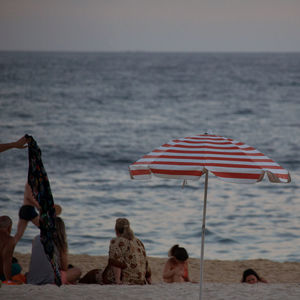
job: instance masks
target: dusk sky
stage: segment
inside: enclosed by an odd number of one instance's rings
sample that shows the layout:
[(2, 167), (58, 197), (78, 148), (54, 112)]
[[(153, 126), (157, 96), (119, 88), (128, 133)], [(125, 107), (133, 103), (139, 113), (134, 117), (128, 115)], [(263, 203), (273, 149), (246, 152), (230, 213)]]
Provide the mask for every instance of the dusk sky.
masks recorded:
[(0, 0), (0, 50), (85, 51), (300, 51), (300, 0), (46, 0)]

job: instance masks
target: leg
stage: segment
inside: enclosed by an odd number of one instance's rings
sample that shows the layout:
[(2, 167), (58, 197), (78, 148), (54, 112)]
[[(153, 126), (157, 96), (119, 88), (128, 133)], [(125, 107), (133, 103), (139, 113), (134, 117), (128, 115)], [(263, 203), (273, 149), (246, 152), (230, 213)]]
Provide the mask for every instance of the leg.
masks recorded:
[(67, 281), (70, 283), (76, 283), (76, 281), (80, 278), (81, 274), (81, 270), (77, 267), (73, 267), (73, 268), (67, 270), (66, 273), (67, 277)]
[(17, 231), (14, 237), (15, 239), (15, 244), (17, 244), (19, 240), (20, 240), (24, 233), (26, 229), (28, 221), (23, 219), (19, 219), (18, 225), (17, 227)]
[[(101, 283), (102, 274), (102, 270), (100, 269), (94, 269), (92, 270), (91, 270), (86, 274), (79, 280), (79, 283), (92, 284), (94, 284)], [(99, 278), (100, 276), (101, 278)]]
[(37, 216), (31, 220), (33, 224), (39, 228), (40, 227), (39, 220), (40, 222), (39, 216)]

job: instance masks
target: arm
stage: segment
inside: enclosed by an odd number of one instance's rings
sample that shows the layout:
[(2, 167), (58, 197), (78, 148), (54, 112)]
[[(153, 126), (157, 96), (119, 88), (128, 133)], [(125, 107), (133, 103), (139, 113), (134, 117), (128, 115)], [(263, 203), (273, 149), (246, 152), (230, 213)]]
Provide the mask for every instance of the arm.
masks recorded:
[(112, 267), (116, 283), (118, 284), (122, 284), (121, 279), (121, 268), (120, 268), (113, 266)]
[(173, 264), (172, 264), (170, 259), (166, 262), (163, 272), (163, 279), (167, 279), (168, 280), (172, 278), (174, 276), (175, 272), (175, 268), (173, 268)]
[(189, 273), (188, 267), (188, 263), (189, 262), (185, 261), (184, 266), (184, 273), (183, 278), (185, 282), (190, 282)]
[(64, 271), (67, 271), (68, 269), (68, 261), (67, 252), (64, 252), (60, 254), (60, 260), (61, 264), (60, 269)]
[(114, 275), (116, 284), (122, 284), (121, 279), (121, 273), (122, 269), (126, 268), (126, 264), (123, 260), (123, 254), (121, 248), (117, 245), (119, 245), (119, 243), (117, 239), (112, 239), (110, 243), (109, 254), (109, 258), (108, 263), (112, 268)]
[(146, 276), (146, 280), (148, 284), (152, 284), (152, 280), (151, 276), (147, 277)]
[(146, 266), (145, 279), (148, 284), (152, 284), (151, 274), (152, 276), (151, 270), (147, 257), (145, 248), (143, 242), (138, 239), (136, 239), (138, 244), (143, 248), (144, 255), (146, 260)]
[(147, 259), (146, 264), (146, 272), (145, 277), (148, 284), (152, 284), (151, 274), (151, 270)]
[(3, 272), (6, 279), (7, 280), (12, 280), (11, 278), (12, 262), (12, 258), (15, 245), (14, 238), (10, 237), (8, 240), (7, 244), (3, 250)]
[(27, 141), (24, 135), (22, 138), (21, 138), (15, 142), (3, 144), (0, 144), (0, 152), (2, 152), (12, 148), (16, 148), (21, 149), (28, 147), (25, 145), (27, 142)]

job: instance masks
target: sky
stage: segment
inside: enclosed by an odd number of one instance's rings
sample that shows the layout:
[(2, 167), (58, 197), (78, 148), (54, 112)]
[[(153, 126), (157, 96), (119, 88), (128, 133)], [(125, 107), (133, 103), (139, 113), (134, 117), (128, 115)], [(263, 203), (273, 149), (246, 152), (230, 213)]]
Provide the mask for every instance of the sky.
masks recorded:
[(35, 51), (176, 51), (216, 52), (229, 51), (270, 51), (275, 52), (300, 51), (300, 0), (0, 0), (0, 50)]

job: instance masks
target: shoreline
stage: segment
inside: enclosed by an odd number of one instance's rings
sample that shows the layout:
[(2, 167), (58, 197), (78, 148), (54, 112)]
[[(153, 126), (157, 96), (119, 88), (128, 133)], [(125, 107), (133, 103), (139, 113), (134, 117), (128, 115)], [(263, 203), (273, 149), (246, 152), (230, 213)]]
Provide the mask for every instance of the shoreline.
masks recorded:
[[(230, 261), (218, 260), (204, 260), (204, 277), (202, 299), (219, 300), (247, 299), (256, 300), (280, 300), (284, 299), (295, 300), (300, 300), (300, 262), (276, 262), (264, 259), (256, 259), (254, 260), (234, 260)], [(18, 299), (28, 300), (37, 299), (62, 299), (67, 300), (82, 299), (95, 300), (102, 299), (125, 300), (154, 300), (161, 299), (168, 300), (183, 299), (194, 300), (199, 299), (199, 283), (173, 283), (171, 284), (162, 282), (162, 271), (166, 258), (149, 257), (149, 261), (152, 271), (152, 285), (110, 285), (88, 284), (64, 285), (58, 287), (53, 284), (38, 286), (28, 284), (18, 285), (2, 285), (0, 292), (1, 299), (13, 300)], [(107, 262), (107, 256), (97, 256), (69, 254), (69, 263), (81, 267), (83, 276), (89, 270), (99, 267), (104, 267)], [(240, 282), (242, 273), (247, 268), (253, 268), (262, 276), (267, 279), (269, 283), (248, 284)], [(189, 267), (190, 279), (193, 281), (199, 281), (199, 259), (193, 258), (189, 258)], [(30, 259), (30, 254), (15, 253), (14, 255), (19, 261), (23, 268), (23, 273), (27, 271)]]
[[(203, 274), (204, 282), (217, 283), (223, 283), (227, 284), (240, 283), (243, 271), (249, 268), (253, 268), (260, 276), (265, 278), (270, 283), (300, 283), (300, 262), (277, 262), (265, 259), (254, 259), (252, 260), (204, 260), (204, 269)], [(107, 256), (95, 256), (84, 254), (69, 254), (68, 258), (70, 264), (79, 267), (82, 271), (82, 276), (86, 274), (89, 270), (97, 268), (104, 268), (107, 263)], [(168, 257), (163, 258), (153, 257), (148, 257), (148, 258), (152, 273), (152, 278), (153, 284), (163, 283), (162, 276), (163, 267)], [(189, 258), (189, 272), (191, 281), (195, 282), (199, 282), (200, 274), (200, 258)], [(22, 267), (22, 274), (28, 271), (30, 260), (30, 253), (26, 253), (26, 254), (15, 252), (14, 255), (19, 261)]]

